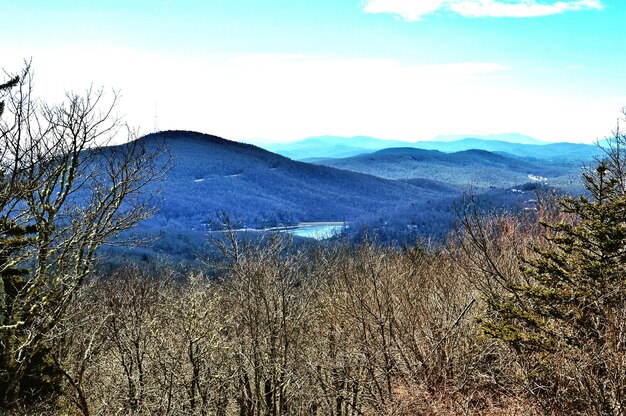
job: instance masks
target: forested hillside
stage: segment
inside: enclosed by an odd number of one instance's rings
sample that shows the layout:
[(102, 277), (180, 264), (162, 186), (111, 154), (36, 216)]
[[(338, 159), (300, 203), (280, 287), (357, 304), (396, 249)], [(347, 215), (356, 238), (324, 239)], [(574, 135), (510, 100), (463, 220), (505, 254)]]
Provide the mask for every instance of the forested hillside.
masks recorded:
[(146, 135), (137, 142), (148, 149), (167, 147), (169, 155), (160, 157), (162, 161), (170, 160), (169, 171), (160, 181), (149, 187), (159, 201), (158, 209), (154, 216), (140, 224), (132, 232), (152, 239), (147, 248), (129, 251), (124, 247), (114, 249), (118, 254), (178, 256), (192, 259), (205, 245), (208, 231), (214, 228), (218, 214), (227, 214), (238, 228), (262, 228), (311, 221), (344, 221), (351, 224), (349, 231), (356, 239), (367, 227), (370, 231), (378, 229), (390, 241), (408, 241), (420, 236), (443, 237), (449, 230), (453, 221), (451, 208), (454, 201), (460, 198), (463, 187), (435, 181), (401, 181), (295, 161), (251, 145), (244, 144), (197, 132), (173, 131)]
[(382, 179), (377, 177), (294, 161), (253, 146), (227, 140), (200, 133), (179, 131), (152, 134), (139, 139), (147, 146), (167, 146), (172, 158), (172, 166), (165, 179), (160, 185), (163, 202), (159, 213), (152, 221), (162, 227), (198, 228), (211, 223), (217, 212), (228, 212), (249, 227), (296, 223), (300, 221), (349, 221), (366, 216), (373, 216), (382, 211), (430, 199), (443, 197), (445, 193), (436, 184), (420, 185)]
[[(319, 160), (317, 164), (394, 179), (427, 178), (463, 188), (509, 188), (538, 179), (532, 178), (544, 178), (551, 186), (580, 191), (582, 187), (580, 180), (580, 170), (584, 159), (573, 162), (556, 162), (546, 163), (537, 159), (515, 157), (506, 153), (499, 154), (476, 149), (447, 153), (436, 150), (427, 150), (411, 148), (389, 148), (372, 153), (348, 158)], [(592, 161), (591, 155), (586, 162)]]
[(263, 228), (312, 221), (342, 221), (348, 223), (347, 235), (356, 241), (365, 234), (376, 235), (384, 242), (400, 244), (422, 238), (442, 240), (451, 229), (455, 220), (454, 205), (461, 203), (464, 192), (473, 192), (484, 208), (522, 210), (527, 207), (527, 201), (536, 199), (535, 190), (557, 189), (561, 192), (580, 192), (582, 188), (579, 174), (582, 162), (549, 162), (477, 150), (450, 153), (410, 148), (392, 148), (346, 159), (327, 159), (314, 164), (295, 161), (254, 146), (195, 132), (171, 131), (147, 135), (139, 140), (143, 147), (167, 147), (172, 163), (167, 174), (153, 189), (158, 189), (159, 209), (152, 218), (141, 223), (135, 232), (154, 239), (148, 249), (137, 249), (136, 254), (176, 256), (193, 259), (206, 240), (206, 232), (215, 228), (218, 214), (227, 214), (238, 228)]

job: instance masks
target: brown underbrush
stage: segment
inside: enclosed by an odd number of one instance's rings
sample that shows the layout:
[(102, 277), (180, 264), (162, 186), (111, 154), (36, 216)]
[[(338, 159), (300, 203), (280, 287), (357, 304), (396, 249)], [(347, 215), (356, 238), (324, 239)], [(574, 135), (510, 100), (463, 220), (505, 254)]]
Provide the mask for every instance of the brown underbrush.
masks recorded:
[[(357, 415), (534, 414), (534, 405), (523, 389), (516, 361), (504, 344), (483, 335), (478, 323), (486, 310), (481, 296), (476, 254), (459, 242), (452, 242), (444, 249), (419, 245), (397, 249), (381, 247), (372, 242), (297, 251), (283, 237), (275, 236), (259, 245), (225, 247), (230, 259), (211, 279), (199, 271), (178, 272), (169, 266), (150, 271), (130, 264), (83, 287), (54, 339), (53, 357), (63, 374), (63, 393), (54, 404), (73, 414), (254, 415)], [(500, 250), (518, 250), (518, 235), (500, 233)], [(502, 253), (498, 260), (513, 263), (508, 257), (517, 253)]]

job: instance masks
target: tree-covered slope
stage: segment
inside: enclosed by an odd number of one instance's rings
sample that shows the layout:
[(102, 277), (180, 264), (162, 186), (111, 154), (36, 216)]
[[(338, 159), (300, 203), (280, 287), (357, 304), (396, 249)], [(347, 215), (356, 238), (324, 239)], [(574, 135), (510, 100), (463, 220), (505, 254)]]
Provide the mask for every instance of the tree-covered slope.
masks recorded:
[(147, 135), (140, 139), (146, 146), (156, 146), (164, 144), (169, 148), (172, 159), (172, 167), (165, 180), (159, 184), (162, 200), (159, 212), (148, 224), (179, 229), (200, 229), (214, 219), (217, 212), (227, 212), (245, 225), (254, 227), (302, 221), (348, 221), (430, 200), (449, 196), (449, 188), (440, 187), (433, 183), (423, 184), (414, 184), (294, 161), (251, 145), (230, 141), (214, 136), (199, 133), (182, 131), (170, 131)]
[(580, 164), (575, 162), (549, 162), (513, 157), (506, 154), (499, 154), (481, 150), (467, 150), (451, 153), (446, 153), (436, 150), (429, 150), (410, 148), (390, 148), (363, 155), (340, 159), (328, 159), (317, 162), (324, 165), (378, 176), (383, 178), (402, 179), (424, 178), (466, 188), (470, 186), (479, 187), (509, 187), (526, 182), (545, 178), (552, 184), (566, 188), (570, 181), (579, 183)]

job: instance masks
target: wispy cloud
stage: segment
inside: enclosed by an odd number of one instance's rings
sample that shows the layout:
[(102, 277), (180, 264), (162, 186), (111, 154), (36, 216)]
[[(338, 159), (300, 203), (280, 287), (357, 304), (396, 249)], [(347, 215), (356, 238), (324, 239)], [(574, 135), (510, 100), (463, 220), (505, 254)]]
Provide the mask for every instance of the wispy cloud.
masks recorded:
[(367, 0), (365, 6), (365, 13), (389, 13), (398, 15), (409, 21), (420, 21), (427, 15), (440, 11), (445, 11), (455, 13), (465, 17), (532, 17), (558, 14), (570, 11), (602, 9), (601, 0), (562, 0), (558, 1), (552, 0)]
[(607, 102), (612, 104), (613, 105), (622, 105), (625, 110), (626, 108), (626, 96), (622, 97), (614, 97), (607, 100)]
[[(580, 96), (564, 97), (519, 79), (523, 72), (502, 62), (455, 62), (431, 65), (410, 63), (394, 59), (346, 58), (301, 55), (257, 54), (238, 56), (205, 55), (191, 57), (177, 54), (159, 55), (140, 50), (101, 46), (97, 48), (32, 49), (25, 53), (35, 57), (34, 64), (37, 74), (37, 94), (55, 102), (64, 95), (64, 90), (80, 91), (90, 85), (114, 86), (124, 94), (119, 110), (131, 124), (143, 126), (143, 133), (150, 131), (155, 119), (155, 102), (158, 102), (158, 124), (160, 129), (180, 129), (201, 131), (233, 139), (266, 139), (270, 141), (282, 141), (326, 134), (349, 136), (361, 135), (408, 140), (430, 139), (439, 134), (487, 134), (496, 131), (520, 131), (543, 140), (581, 141), (603, 136), (608, 126), (614, 125), (616, 108), (626, 103), (620, 99), (608, 102), (601, 96)], [(8, 69), (19, 68), (24, 49), (17, 48), (0, 48), (0, 54)], [(176, 79), (180, 82), (162, 84), (167, 79)], [(80, 63), (69, 58), (81, 55)]]

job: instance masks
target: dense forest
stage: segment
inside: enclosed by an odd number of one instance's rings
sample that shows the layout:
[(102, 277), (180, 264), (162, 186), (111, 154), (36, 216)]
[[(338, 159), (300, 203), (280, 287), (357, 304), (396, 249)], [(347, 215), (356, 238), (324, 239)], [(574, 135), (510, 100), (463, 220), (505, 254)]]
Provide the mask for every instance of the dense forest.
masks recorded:
[(297, 244), (284, 235), (267, 234), (258, 241), (242, 238), (225, 218), (222, 236), (211, 241), (220, 256), (206, 257), (197, 268), (172, 262), (132, 262), (98, 267), (98, 250), (104, 243), (131, 244), (127, 233), (153, 213), (158, 201), (149, 189), (167, 174), (169, 163), (166, 150), (135, 139), (125, 146), (103, 147), (114, 133), (128, 132), (111, 114), (116, 102), (97, 90), (70, 96), (58, 106), (45, 105), (33, 97), (29, 68), (0, 87), (5, 99), (0, 130), (3, 139), (0, 202), (0, 407), (2, 414), (139, 415), (372, 415), (511, 414), (618, 415), (626, 412), (626, 273), (626, 173), (625, 136), (617, 130), (609, 141), (602, 158), (582, 175), (586, 193), (578, 198), (540, 191), (532, 212), (487, 212), (470, 197), (457, 211), (458, 226), (440, 241), (415, 240), (402, 246), (384, 244), (363, 234), (357, 242), (343, 241)]
[[(164, 177), (146, 187), (145, 192), (160, 199), (155, 214), (135, 226), (132, 232), (152, 241), (140, 248), (108, 248), (107, 254), (120, 260), (131, 258), (174, 257), (179, 260), (194, 261), (200, 252), (204, 256), (212, 250), (206, 246), (206, 232), (220, 229), (215, 218), (221, 213), (228, 213), (238, 228), (260, 229), (316, 221), (341, 221), (350, 224), (343, 236), (358, 242), (364, 234), (375, 235), (381, 243), (401, 245), (421, 238), (443, 242), (455, 223), (454, 206), (462, 206), (463, 194), (469, 190), (483, 207), (523, 211), (536, 197), (535, 193), (555, 189), (562, 193), (577, 194), (584, 190), (580, 176), (581, 165), (593, 161), (591, 154), (579, 159), (553, 162), (477, 150), (450, 153), (401, 148), (387, 150), (348, 159), (330, 159), (313, 164), (294, 161), (251, 145), (235, 142), (211, 135), (187, 131), (164, 131), (143, 136), (136, 142), (147, 150), (167, 148), (167, 154), (160, 154), (160, 162), (171, 162)], [(121, 151), (130, 144), (115, 147)]]

